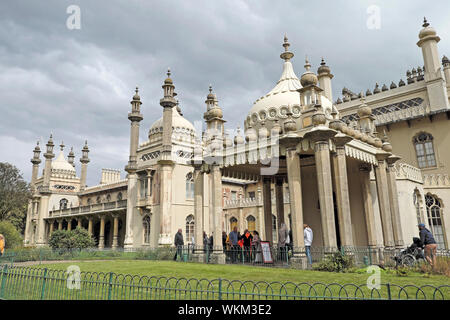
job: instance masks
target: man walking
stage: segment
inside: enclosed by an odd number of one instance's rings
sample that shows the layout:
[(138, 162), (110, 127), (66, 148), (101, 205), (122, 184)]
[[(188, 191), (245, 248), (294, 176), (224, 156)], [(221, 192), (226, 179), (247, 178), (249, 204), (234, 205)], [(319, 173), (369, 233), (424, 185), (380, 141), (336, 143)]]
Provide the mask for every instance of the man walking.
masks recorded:
[(237, 231), (237, 227), (234, 227), (232, 232), (230, 232), (229, 237), (229, 239), (231, 243), (232, 258), (232, 262), (235, 263), (237, 258), (237, 253), (239, 252), (240, 248), (238, 242), (238, 240), (239, 236)]
[(181, 259), (182, 253), (182, 248), (184, 244), (183, 236), (182, 233), (182, 229), (180, 228), (176, 234), (175, 236), (174, 243), (175, 247), (176, 245), (176, 251), (175, 255), (173, 259), (175, 261), (177, 260), (177, 256), (180, 256)]
[(431, 232), (427, 229), (423, 223), (418, 224), (419, 230), (420, 239), (423, 245), (424, 245), (425, 257), (432, 267), (434, 268), (434, 267), (436, 263), (436, 257), (437, 245), (435, 240)]
[(311, 251), (310, 251), (313, 239), (313, 232), (311, 228), (306, 224), (304, 224), (304, 241), (305, 249), (308, 260), (309, 265), (312, 265), (312, 262)]

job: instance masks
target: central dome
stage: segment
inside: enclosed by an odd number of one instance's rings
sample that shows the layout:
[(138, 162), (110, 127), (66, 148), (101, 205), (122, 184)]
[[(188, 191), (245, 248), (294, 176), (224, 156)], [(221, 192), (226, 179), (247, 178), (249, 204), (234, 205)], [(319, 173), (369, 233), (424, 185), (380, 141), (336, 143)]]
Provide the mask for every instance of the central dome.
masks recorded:
[[(180, 133), (184, 133), (190, 136), (195, 134), (195, 129), (192, 123), (182, 116), (179, 113), (176, 108), (172, 108), (172, 124), (173, 132)], [(151, 127), (149, 131), (149, 138), (154, 134), (158, 133), (162, 133), (163, 129), (163, 116), (161, 118), (155, 121)]]
[(288, 51), (289, 44), (286, 37), (285, 37), (283, 46), (285, 47), (285, 52), (281, 54), (281, 58), (285, 60), (282, 74), (275, 87), (268, 93), (255, 101), (249, 113), (245, 122), (246, 129), (250, 125), (257, 128), (260, 121), (273, 120), (276, 118), (285, 118), (288, 111), (290, 111), (295, 115), (300, 115), (300, 97), (298, 89), (302, 88), (301, 82), (294, 72), (292, 64), (289, 60), (295, 55)]
[(67, 161), (66, 160), (64, 156), (63, 151), (61, 151), (56, 159), (52, 161), (51, 165), (51, 169), (53, 170), (57, 170), (66, 171), (71, 173), (75, 173), (76, 172), (74, 167)]

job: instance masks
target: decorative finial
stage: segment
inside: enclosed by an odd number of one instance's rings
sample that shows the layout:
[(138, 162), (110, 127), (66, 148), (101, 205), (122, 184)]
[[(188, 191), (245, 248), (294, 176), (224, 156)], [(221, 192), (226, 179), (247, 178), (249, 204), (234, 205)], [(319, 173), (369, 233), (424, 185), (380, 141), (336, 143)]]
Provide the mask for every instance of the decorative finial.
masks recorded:
[(212, 86), (210, 83), (209, 88), (209, 92), (212, 93)]
[(321, 65), (325, 65), (326, 64), (323, 57), (321, 59)]
[(285, 52), (289, 52), (288, 51), (290, 44), (288, 41), (287, 35), (285, 33), (284, 37), (284, 41), (283, 46), (285, 50)]
[(428, 27), (429, 25), (429, 24), (426, 19), (426, 17), (424, 17), (424, 22), (422, 26), (424, 27)]
[(293, 53), (289, 51), (290, 44), (288, 41), (287, 35), (285, 33), (284, 39), (284, 43), (281, 45), (283, 46), (285, 50), (280, 56), (283, 59), (287, 62), (292, 58), (293, 58), (294, 54)]
[(311, 64), (309, 63), (307, 55), (305, 55), (305, 63), (304, 68), (305, 66), (306, 71), (309, 71), (311, 67)]
[(170, 68), (168, 68), (167, 75), (170, 79), (170, 77), (171, 73)]
[(63, 142), (63, 140), (60, 145), (60, 149), (62, 152), (65, 146)]

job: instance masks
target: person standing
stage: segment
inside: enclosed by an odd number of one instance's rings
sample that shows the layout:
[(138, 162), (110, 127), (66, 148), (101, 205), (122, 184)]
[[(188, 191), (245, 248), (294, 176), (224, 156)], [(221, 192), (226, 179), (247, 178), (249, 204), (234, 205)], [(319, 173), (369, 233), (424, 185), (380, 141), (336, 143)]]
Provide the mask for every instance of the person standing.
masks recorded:
[(279, 257), (281, 261), (286, 261), (286, 241), (288, 237), (288, 231), (285, 223), (283, 221), (280, 225), (279, 231), (278, 234), (278, 245), (279, 253), (280, 251)]
[(1, 233), (0, 236), (0, 256), (3, 256), (6, 244), (5, 239), (5, 238)]
[(254, 263), (262, 263), (262, 253), (261, 240), (259, 236), (259, 234), (256, 230), (252, 233), (254, 234), (253, 238), (253, 242), (255, 253), (255, 258)]
[(238, 243), (239, 237), (237, 230), (237, 229), (236, 225), (233, 229), (233, 231), (231, 231), (229, 235), (229, 239), (231, 243), (232, 258), (232, 262), (235, 263), (237, 259), (237, 253), (238, 253), (240, 248)]
[(247, 228), (241, 238), (243, 241), (243, 247), (245, 260), (246, 262), (250, 262), (250, 250), (252, 243), (253, 236), (251, 234), (248, 230)]
[(423, 223), (418, 224), (419, 230), (420, 239), (424, 247), (426, 261), (427, 260), (430, 264), (434, 269), (434, 267), (436, 263), (436, 257), (437, 245), (435, 240), (431, 232), (427, 229)]
[(313, 239), (313, 232), (311, 228), (306, 224), (304, 224), (304, 241), (305, 249), (308, 260), (309, 265), (312, 265), (311, 248), (312, 243)]
[(175, 261), (177, 260), (177, 256), (180, 256), (180, 258), (182, 254), (182, 250), (184, 243), (182, 232), (182, 231), (181, 227), (175, 235), (174, 244), (176, 248), (176, 252), (174, 257), (173, 260)]

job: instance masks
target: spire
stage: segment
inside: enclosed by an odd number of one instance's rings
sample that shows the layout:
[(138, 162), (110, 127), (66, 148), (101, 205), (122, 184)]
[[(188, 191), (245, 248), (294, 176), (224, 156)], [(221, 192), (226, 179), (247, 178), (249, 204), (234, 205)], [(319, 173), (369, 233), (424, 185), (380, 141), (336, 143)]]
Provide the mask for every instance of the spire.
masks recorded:
[(60, 145), (60, 150), (63, 151), (65, 146), (63, 142), (63, 140)]
[(68, 155), (68, 161), (74, 168), (75, 166), (74, 160), (75, 156), (73, 150), (73, 148), (72, 146)]
[(284, 43), (281, 45), (283, 46), (285, 50), (280, 56), (281, 58), (285, 60), (285, 62), (286, 62), (290, 61), (291, 57), (292, 59), (294, 55), (293, 53), (289, 51), (290, 44), (286, 35), (284, 37)]
[(309, 63), (307, 55), (305, 57), (305, 64), (304, 66), (306, 70), (306, 72), (310, 72), (311, 64)]
[(136, 101), (140, 101), (140, 97), (138, 93), (138, 88), (136, 85), (135, 94), (133, 97), (133, 100)]
[(424, 17), (424, 22), (422, 26), (424, 27), (428, 27), (429, 25), (429, 24), (426, 19), (426, 17)]

